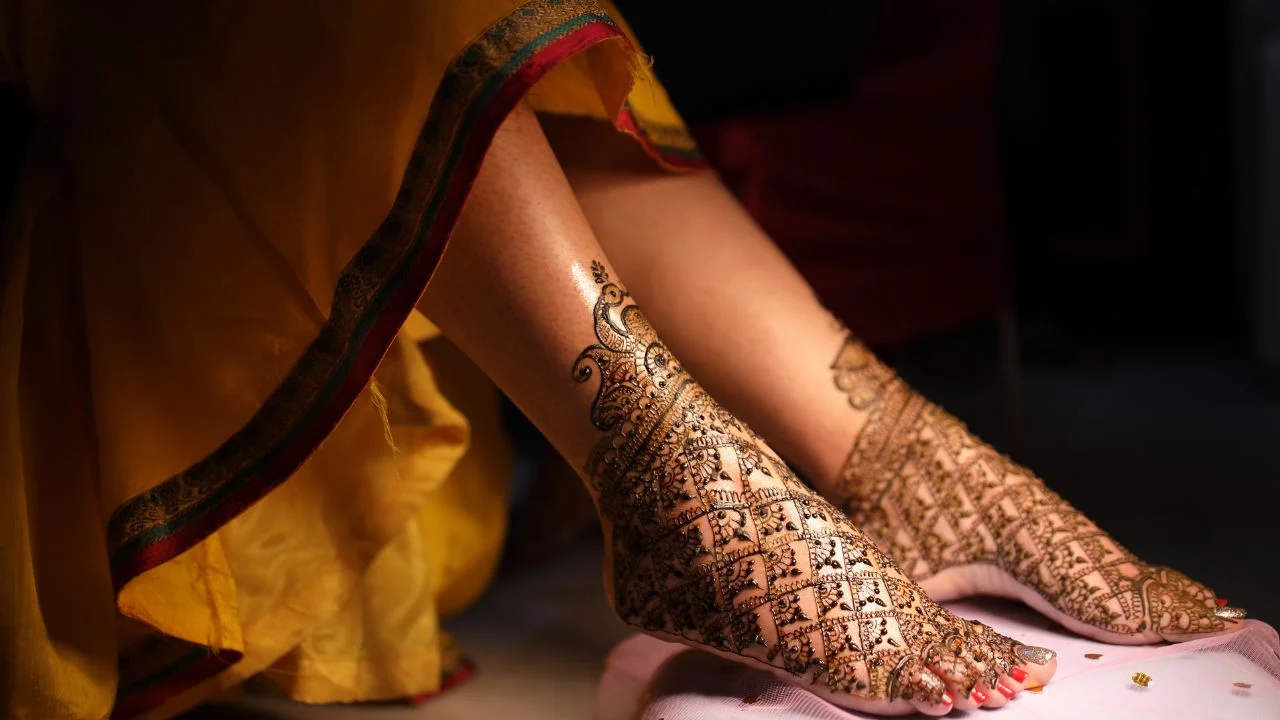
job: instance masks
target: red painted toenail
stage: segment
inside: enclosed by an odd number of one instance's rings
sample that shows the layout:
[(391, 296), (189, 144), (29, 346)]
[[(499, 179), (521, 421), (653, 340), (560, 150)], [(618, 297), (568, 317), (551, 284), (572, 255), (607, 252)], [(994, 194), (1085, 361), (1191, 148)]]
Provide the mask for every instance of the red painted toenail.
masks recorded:
[(1015, 666), (1009, 671), (1010, 676), (1017, 682), (1022, 683), (1027, 677), (1027, 672)]
[(942, 699), (942, 704), (949, 705), (953, 704), (953, 699), (949, 692), (944, 692)]
[(1218, 607), (1223, 607), (1229, 604), (1229, 601), (1225, 598), (1220, 597), (1216, 600)]
[(977, 689), (974, 689), (971, 694), (972, 699), (979, 704), (983, 704), (987, 701), (988, 697), (985, 693)]
[(997, 683), (996, 689), (1003, 695), (1007, 698), (1012, 699), (1016, 693), (1014, 691), (1006, 686), (1002, 683)]

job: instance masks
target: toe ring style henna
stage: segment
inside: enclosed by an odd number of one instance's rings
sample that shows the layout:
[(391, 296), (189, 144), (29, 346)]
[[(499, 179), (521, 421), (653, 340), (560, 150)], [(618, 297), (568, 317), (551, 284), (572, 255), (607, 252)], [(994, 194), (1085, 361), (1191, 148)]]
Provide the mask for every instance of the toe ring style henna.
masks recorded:
[(944, 641), (948, 649), (954, 654), (959, 654), (965, 648), (965, 639), (958, 634), (955, 634), (950, 636)]
[(1233, 620), (1244, 619), (1248, 616), (1247, 611), (1243, 608), (1232, 606), (1225, 606), (1217, 608), (1213, 611), (1216, 616), (1220, 618)]
[(1014, 651), (1020, 659), (1039, 665), (1046, 665), (1056, 657), (1056, 652), (1045, 648), (1035, 646), (1019, 645)]
[(946, 693), (945, 683), (928, 669), (918, 655), (904, 655), (890, 672), (886, 686), (886, 697), (890, 699), (903, 699), (911, 701), (922, 701), (934, 704), (941, 704)]
[(934, 643), (926, 648), (921, 655), (927, 665), (935, 666), (942, 660), (955, 655), (956, 651), (941, 643)]
[[(887, 698), (907, 697), (908, 693), (902, 688), (899, 687), (899, 682), (903, 674), (908, 671), (908, 666), (918, 659), (910, 655), (904, 655), (889, 674), (886, 685), (886, 694)], [(905, 691), (900, 694), (900, 690)]]

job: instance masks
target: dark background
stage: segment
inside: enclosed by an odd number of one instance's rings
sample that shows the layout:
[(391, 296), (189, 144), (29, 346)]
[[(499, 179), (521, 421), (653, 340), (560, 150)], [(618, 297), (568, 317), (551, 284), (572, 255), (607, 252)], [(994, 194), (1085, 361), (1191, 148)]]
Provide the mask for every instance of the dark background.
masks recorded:
[[(1027, 465), (1139, 555), (1185, 571), (1271, 623), (1280, 611), (1280, 575), (1277, 571), (1280, 488), (1280, 238), (1280, 2), (1038, 1), (984, 2), (995, 43), (990, 95), (1007, 259), (1008, 303), (982, 317), (878, 345), (912, 383)], [(936, 45), (963, 23), (938, 21), (931, 3), (813, 2), (699, 3), (670, 0), (624, 0), (618, 4), (655, 60), (655, 69), (700, 140), (724, 125), (794, 118), (845, 102), (856, 110), (867, 78), (885, 64), (867, 48), (894, 46), (906, 60)], [(909, 159), (955, 175), (952, 159), (927, 155)], [(839, 285), (824, 290), (824, 301), (839, 306)], [(938, 113), (938, 132), (944, 132), (949, 113)]]

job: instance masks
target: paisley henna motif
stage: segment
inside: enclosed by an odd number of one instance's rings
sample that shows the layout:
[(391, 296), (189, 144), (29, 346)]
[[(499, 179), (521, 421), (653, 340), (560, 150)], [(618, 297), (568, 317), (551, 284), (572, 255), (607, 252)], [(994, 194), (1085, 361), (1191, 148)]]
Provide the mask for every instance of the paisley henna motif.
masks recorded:
[(1015, 642), (981, 631), (931, 602), (853, 523), (802, 483), (756, 435), (717, 404), (695, 382), (661, 342), (636, 305), (598, 262), (591, 267), (600, 291), (594, 310), (596, 343), (582, 351), (571, 373), (578, 382), (600, 379), (590, 419), (602, 433), (583, 468), (605, 524), (612, 567), (611, 586), (616, 611), (627, 622), (654, 633), (748, 657), (841, 693), (874, 700), (906, 699), (942, 703), (947, 680), (971, 687), (985, 677), (995, 677), (1018, 662)]
[(914, 580), (923, 580), (946, 568), (980, 563), (997, 565), (1071, 617), (1109, 632), (1133, 634), (1154, 630), (1162, 634), (1210, 633), (1224, 630), (1223, 610), (1215, 608), (1215, 594), (1173, 570), (1143, 563), (1026, 470), (975, 438), (959, 420), (921, 398), (855, 338), (849, 335), (832, 366), (835, 383), (854, 408), (869, 413), (842, 470), (835, 492), (854, 524), (876, 538)]

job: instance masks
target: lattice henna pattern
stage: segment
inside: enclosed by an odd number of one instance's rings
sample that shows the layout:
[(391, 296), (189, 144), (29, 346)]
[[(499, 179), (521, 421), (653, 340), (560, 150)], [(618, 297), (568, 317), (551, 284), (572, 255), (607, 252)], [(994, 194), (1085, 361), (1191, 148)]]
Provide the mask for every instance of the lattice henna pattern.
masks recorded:
[(837, 692), (877, 700), (905, 699), (938, 703), (946, 684), (922, 659), (930, 651), (960, 688), (997, 677), (1018, 663), (1015, 644), (981, 626), (960, 620), (928, 599), (848, 519), (802, 483), (760, 439), (706, 395), (661, 342), (624, 289), (612, 282), (603, 266), (593, 262), (592, 273), (601, 290), (593, 311), (597, 343), (585, 349), (574, 364), (573, 377), (581, 383), (600, 376), (591, 420), (602, 433), (584, 468), (604, 522), (614, 569), (610, 581), (615, 609), (628, 624), (765, 662)]
[(1215, 596), (1209, 589), (1168, 568), (1149, 565), (1134, 556), (1026, 470), (974, 437), (959, 420), (919, 396), (850, 334), (832, 365), (834, 381), (855, 409), (870, 412), (843, 467), (835, 492), (854, 523), (880, 542), (914, 580), (923, 580), (946, 568), (982, 563), (997, 565), (1066, 614), (1089, 625), (1115, 633), (1171, 632), (1176, 634), (1221, 631), (1225, 624), (1215, 613)]

